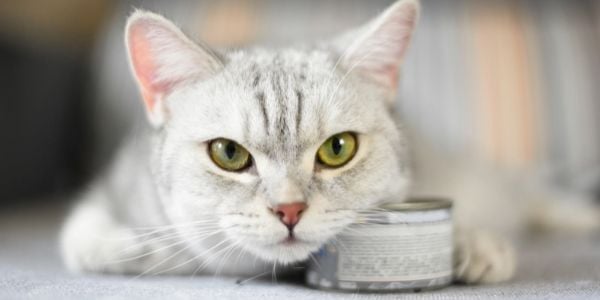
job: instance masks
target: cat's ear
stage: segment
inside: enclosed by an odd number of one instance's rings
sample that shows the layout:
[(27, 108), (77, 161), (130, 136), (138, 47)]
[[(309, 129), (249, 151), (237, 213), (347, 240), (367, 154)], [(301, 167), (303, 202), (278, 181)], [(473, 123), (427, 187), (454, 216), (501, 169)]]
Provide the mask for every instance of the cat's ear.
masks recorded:
[(373, 82), (389, 90), (391, 95), (395, 93), (399, 77), (399, 69), (410, 41), (411, 36), (418, 19), (420, 6), (418, 0), (402, 0), (396, 2), (381, 14), (363, 27), (344, 35), (334, 42), (335, 47), (341, 54), (340, 62), (348, 71), (357, 72)]
[(137, 9), (128, 19), (125, 31), (125, 39), (130, 64), (141, 92), (149, 119), (153, 125), (158, 126), (164, 122), (167, 114), (163, 101), (165, 96), (169, 94), (176, 87), (191, 81), (204, 79), (218, 72), (223, 66), (222, 62), (210, 49), (197, 45), (188, 38), (171, 22), (159, 15)]

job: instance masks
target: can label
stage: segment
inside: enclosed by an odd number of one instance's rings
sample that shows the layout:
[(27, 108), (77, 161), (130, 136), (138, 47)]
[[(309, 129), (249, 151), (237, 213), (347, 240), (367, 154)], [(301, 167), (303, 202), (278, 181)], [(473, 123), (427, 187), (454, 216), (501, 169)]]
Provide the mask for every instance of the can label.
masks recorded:
[(375, 216), (367, 216), (362, 223), (354, 224), (321, 249), (310, 263), (307, 278), (308, 283), (318, 287), (351, 290), (359, 289), (376, 291), (427, 288), (431, 288), (446, 285), (452, 280), (452, 227), (449, 209), (425, 211), (395, 211), (380, 213)]

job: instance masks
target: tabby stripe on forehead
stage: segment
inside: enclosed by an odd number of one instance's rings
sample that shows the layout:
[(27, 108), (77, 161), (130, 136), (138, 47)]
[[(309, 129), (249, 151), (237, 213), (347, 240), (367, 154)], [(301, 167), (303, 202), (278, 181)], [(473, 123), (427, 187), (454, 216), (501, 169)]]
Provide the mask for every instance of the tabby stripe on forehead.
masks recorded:
[(274, 93), (276, 96), (278, 104), (278, 113), (275, 127), (278, 131), (280, 143), (282, 145), (283, 141), (288, 134), (288, 130), (286, 122), (287, 108), (285, 101), (284, 89), (282, 87), (283, 74), (280, 72), (276, 72), (278, 73), (273, 73), (272, 80), (272, 85)]
[(252, 80), (252, 85), (255, 89), (257, 87), (260, 81), (261, 77), (260, 71), (258, 70), (258, 66), (256, 63), (251, 66), (250, 72), (254, 77), (253, 82)]
[(269, 136), (269, 118), (266, 109), (265, 96), (264, 92), (257, 92), (255, 95), (259, 103), (259, 107), (263, 116), (263, 121), (265, 129), (265, 131)]
[(257, 73), (254, 78), (253, 83), (253, 87), (257, 87), (259, 83), (261, 78), (260, 73)]
[(250, 129), (249, 116), (247, 111), (244, 111), (243, 114), (243, 141), (247, 141), (251, 140), (250, 137)]
[(297, 101), (297, 105), (296, 124), (296, 136), (299, 136), (300, 132), (300, 127), (302, 116), (302, 104), (304, 96), (303, 95), (300, 90), (296, 90)]
[(305, 74), (308, 67), (308, 66), (307, 62), (303, 62), (301, 65), (300, 70), (299, 79), (302, 83), (303, 82), (306, 80), (306, 76)]

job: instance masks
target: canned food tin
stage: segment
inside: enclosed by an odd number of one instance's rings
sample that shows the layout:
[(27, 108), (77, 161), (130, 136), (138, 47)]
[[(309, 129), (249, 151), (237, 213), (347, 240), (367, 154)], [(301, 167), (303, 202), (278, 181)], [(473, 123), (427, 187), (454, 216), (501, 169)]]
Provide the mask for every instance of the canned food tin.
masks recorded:
[(448, 285), (452, 278), (452, 259), (453, 239), (451, 213), (451, 201), (443, 199), (426, 198), (428, 199), (414, 199), (404, 202), (384, 205), (378, 210), (360, 215), (357, 221), (321, 248), (308, 263), (306, 279), (309, 286), (325, 289), (334, 289), (355, 292), (417, 291), (438, 288)]

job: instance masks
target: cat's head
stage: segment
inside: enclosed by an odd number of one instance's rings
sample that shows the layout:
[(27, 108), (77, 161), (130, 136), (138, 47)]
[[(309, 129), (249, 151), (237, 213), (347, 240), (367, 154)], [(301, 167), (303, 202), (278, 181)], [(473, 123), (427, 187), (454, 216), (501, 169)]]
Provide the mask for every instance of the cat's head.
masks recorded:
[[(320, 246), (355, 220), (358, 211), (376, 207), (385, 199), (402, 198), (408, 190), (409, 175), (402, 135), (393, 117), (393, 106), (399, 68), (418, 16), (418, 1), (405, 0), (396, 3), (368, 24), (328, 43), (312, 47), (271, 50), (257, 48), (219, 53), (190, 40), (172, 23), (153, 13), (137, 11), (130, 17), (126, 30), (126, 40), (132, 69), (139, 86), (149, 119), (155, 129), (156, 137), (152, 167), (168, 218), (174, 223), (198, 222), (205, 231), (215, 230), (219, 237), (267, 260), (288, 263), (305, 259)], [(192, 244), (199, 235), (197, 229), (188, 236)]]

